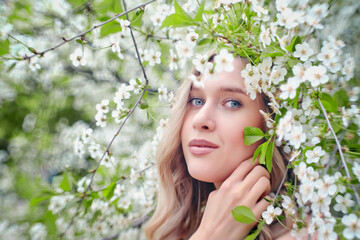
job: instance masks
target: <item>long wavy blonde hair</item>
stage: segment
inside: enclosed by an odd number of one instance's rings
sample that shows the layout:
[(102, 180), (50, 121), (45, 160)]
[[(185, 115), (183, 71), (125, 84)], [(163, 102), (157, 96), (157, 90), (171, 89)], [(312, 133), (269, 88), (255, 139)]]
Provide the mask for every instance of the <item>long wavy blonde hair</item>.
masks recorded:
[[(178, 90), (176, 96), (175, 101), (169, 121), (164, 130), (163, 136), (158, 145), (156, 157), (160, 183), (158, 193), (156, 210), (145, 228), (145, 232), (148, 238), (152, 240), (175, 239), (173, 240), (188, 239), (196, 231), (199, 226), (203, 212), (209, 193), (215, 189), (214, 184), (199, 181), (191, 177), (188, 172), (183, 153), (180, 138), (181, 129), (187, 108), (187, 103), (191, 85), (191, 81), (187, 79), (182, 84)], [(285, 158), (284, 154), (275, 146), (273, 157), (273, 167), (270, 175), (271, 191), (277, 190), (286, 171)], [(274, 226), (268, 227), (263, 227), (259, 239), (264, 240), (270, 240), (281, 232), (278, 227)], [(265, 112), (271, 112), (267, 104), (268, 102), (266, 95), (261, 95), (264, 103)]]

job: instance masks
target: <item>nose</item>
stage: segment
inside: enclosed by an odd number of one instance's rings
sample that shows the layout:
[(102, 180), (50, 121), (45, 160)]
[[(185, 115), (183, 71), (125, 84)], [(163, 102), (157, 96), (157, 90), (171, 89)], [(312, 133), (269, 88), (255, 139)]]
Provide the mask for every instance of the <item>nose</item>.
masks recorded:
[(216, 125), (214, 119), (215, 117), (214, 112), (210, 104), (205, 103), (205, 105), (204, 105), (198, 110), (193, 119), (193, 126), (195, 129), (208, 131), (212, 131), (214, 130)]

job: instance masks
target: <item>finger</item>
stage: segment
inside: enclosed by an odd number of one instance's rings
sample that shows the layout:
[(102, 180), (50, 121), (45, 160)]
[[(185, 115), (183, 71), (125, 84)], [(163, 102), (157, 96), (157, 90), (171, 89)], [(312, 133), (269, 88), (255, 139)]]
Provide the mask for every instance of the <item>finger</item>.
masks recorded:
[(234, 182), (240, 182), (244, 180), (244, 179), (255, 166), (259, 165), (259, 163), (257, 159), (256, 159), (254, 163), (252, 163), (252, 157), (250, 158), (245, 160), (239, 164), (239, 165), (233, 172), (225, 181)]
[(260, 201), (263, 197), (269, 194), (271, 190), (271, 186), (270, 181), (267, 177), (263, 176), (258, 179), (258, 180), (252, 187), (248, 195), (248, 198), (253, 200), (254, 204), (255, 204)]
[(264, 178), (270, 179), (270, 175), (268, 171), (263, 167), (260, 165), (256, 165), (251, 171), (245, 178), (242, 183), (244, 184), (244, 190), (246, 191), (250, 191), (252, 187), (256, 184), (261, 177), (266, 177)]
[[(253, 214), (254, 212), (255, 217), (257, 220), (260, 219), (260, 218), (262, 214), (267, 208), (271, 203), (266, 201), (264, 198), (260, 200), (255, 206), (255, 207), (252, 208)], [(266, 196), (266, 198), (269, 198), (269, 196)]]

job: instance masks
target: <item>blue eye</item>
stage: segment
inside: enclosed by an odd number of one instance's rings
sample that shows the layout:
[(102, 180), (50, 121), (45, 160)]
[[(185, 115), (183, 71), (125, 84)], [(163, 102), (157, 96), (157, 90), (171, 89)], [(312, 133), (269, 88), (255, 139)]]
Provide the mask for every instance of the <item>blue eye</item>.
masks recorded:
[(204, 101), (202, 99), (198, 98), (194, 98), (196, 97), (192, 98), (189, 100), (190, 101), (188, 102), (194, 106), (200, 106), (204, 104)]
[(242, 104), (241, 103), (240, 101), (236, 100), (229, 100), (225, 102), (225, 106), (232, 108), (240, 108)]

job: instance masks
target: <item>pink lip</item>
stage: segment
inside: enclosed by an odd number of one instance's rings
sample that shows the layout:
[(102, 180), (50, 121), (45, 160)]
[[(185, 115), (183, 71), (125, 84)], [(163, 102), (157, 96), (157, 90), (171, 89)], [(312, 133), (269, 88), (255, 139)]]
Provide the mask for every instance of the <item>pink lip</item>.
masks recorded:
[(189, 152), (195, 155), (202, 155), (210, 153), (216, 150), (219, 146), (211, 142), (207, 141), (203, 139), (194, 139), (189, 142)]

